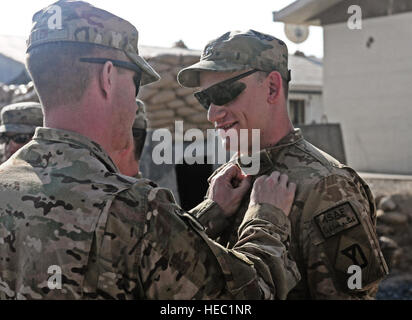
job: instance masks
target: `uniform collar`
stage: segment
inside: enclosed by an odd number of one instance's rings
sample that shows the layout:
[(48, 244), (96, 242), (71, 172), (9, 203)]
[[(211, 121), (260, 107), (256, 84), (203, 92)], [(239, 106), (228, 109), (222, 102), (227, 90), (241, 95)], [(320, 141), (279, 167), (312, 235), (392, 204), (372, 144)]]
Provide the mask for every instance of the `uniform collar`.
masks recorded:
[(52, 128), (37, 127), (33, 139), (34, 140), (45, 140), (74, 145), (81, 148), (87, 149), (99, 160), (103, 163), (110, 172), (120, 172), (109, 156), (99, 144), (78, 133), (71, 131), (64, 130)]
[[(257, 177), (266, 173), (272, 168), (274, 167), (275, 157), (278, 152), (282, 149), (288, 146), (295, 144), (304, 138), (303, 137), (300, 129), (295, 129), (289, 133), (285, 136), (277, 143), (273, 146), (264, 149), (257, 153), (252, 156), (252, 164), (255, 160), (260, 162), (259, 172), (257, 173)], [(247, 167), (247, 165), (242, 164), (242, 157), (239, 158), (235, 155), (233, 159), (241, 169)]]
[(134, 177), (138, 179), (143, 179), (143, 176), (141, 172), (138, 172)]

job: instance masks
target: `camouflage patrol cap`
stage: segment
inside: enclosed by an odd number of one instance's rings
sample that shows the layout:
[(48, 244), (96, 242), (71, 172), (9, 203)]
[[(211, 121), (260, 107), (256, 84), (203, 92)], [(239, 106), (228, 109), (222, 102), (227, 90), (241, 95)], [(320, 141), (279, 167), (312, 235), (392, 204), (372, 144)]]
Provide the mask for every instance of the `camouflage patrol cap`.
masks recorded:
[(61, 0), (37, 12), (33, 17), (33, 25), (30, 36), (27, 42), (27, 53), (36, 46), (53, 42), (66, 42), (89, 43), (101, 46), (122, 50), (132, 61), (136, 65), (143, 71), (141, 85), (149, 84), (160, 79), (160, 77), (154, 69), (139, 55), (138, 48), (138, 31), (131, 23), (104, 10), (97, 8), (86, 2), (80, 1), (65, 1)]
[(141, 129), (146, 130), (147, 128), (147, 120), (144, 102), (138, 99), (136, 101), (139, 107), (136, 113), (135, 122), (134, 120), (133, 127), (135, 129)]
[(257, 69), (263, 71), (270, 72), (275, 70), (279, 72), (284, 79), (290, 81), (290, 73), (288, 69), (288, 50), (286, 44), (282, 41), (270, 35), (265, 34), (252, 30), (247, 31), (234, 31), (225, 33), (220, 37), (209, 42), (204, 49), (199, 62), (180, 71), (178, 75), (178, 82), (185, 87), (196, 87), (200, 86), (199, 77), (201, 71), (231, 72), (252, 69)]
[(5, 106), (1, 111), (1, 118), (0, 133), (12, 132), (15, 133), (34, 133), (36, 127), (41, 127), (43, 124), (43, 115), (40, 103), (32, 102), (23, 102)]

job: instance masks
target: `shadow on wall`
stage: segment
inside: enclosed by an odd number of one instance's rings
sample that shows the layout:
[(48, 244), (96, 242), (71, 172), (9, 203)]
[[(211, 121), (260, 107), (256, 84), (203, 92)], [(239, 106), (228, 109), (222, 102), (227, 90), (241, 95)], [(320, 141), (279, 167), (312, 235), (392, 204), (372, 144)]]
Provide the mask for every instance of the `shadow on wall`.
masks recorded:
[(177, 164), (175, 168), (177, 177), (177, 183), (181, 206), (184, 210), (189, 210), (193, 208), (203, 201), (207, 191), (209, 185), (207, 180), (213, 172), (213, 164), (207, 164), (207, 160), (205, 156), (204, 164), (192, 164), (190, 165), (185, 162), (182, 164)]
[(316, 147), (327, 153), (336, 159), (343, 164), (346, 164), (346, 157), (345, 152), (342, 132), (340, 124), (336, 123), (337, 124), (321, 124), (299, 125), (298, 126), (301, 130), (304, 138)]
[[(153, 131), (149, 130), (142, 156), (140, 163), (140, 168), (143, 176), (155, 182), (160, 187), (168, 188), (173, 192), (176, 201), (184, 210), (190, 210), (198, 204), (203, 201), (205, 195), (208, 188), (208, 184), (207, 179), (220, 164), (213, 164), (208, 161), (207, 155), (204, 155), (204, 164), (194, 163), (196, 164), (187, 164), (184, 159), (182, 164), (177, 164), (174, 158), (175, 154), (175, 145), (171, 146), (173, 157), (173, 164), (156, 164), (153, 159), (153, 151), (156, 145), (160, 143), (152, 140)], [(183, 152), (187, 146), (191, 143), (183, 143)]]

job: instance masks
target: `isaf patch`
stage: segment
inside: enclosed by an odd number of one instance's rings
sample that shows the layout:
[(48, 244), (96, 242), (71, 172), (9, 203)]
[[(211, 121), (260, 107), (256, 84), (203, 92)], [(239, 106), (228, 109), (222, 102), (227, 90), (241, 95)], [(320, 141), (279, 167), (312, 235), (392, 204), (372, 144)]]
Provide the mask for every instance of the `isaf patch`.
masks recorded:
[(312, 221), (317, 225), (319, 232), (316, 232), (317, 238), (325, 238), (320, 243), (320, 250), (324, 250), (330, 265), (334, 270), (337, 282), (343, 291), (352, 290), (348, 285), (348, 280), (351, 274), (347, 272), (351, 266), (358, 266), (361, 270), (361, 284), (362, 290), (367, 288), (385, 275), (385, 263), (378, 254), (379, 249), (375, 233), (371, 232), (374, 228), (370, 219), (363, 219), (354, 208), (351, 203), (347, 201), (323, 212), (317, 215)]
[(317, 225), (321, 231), (325, 239), (329, 238), (343, 231), (354, 227), (360, 224), (360, 222), (353, 208), (349, 202), (345, 203), (330, 209), (316, 216), (314, 219)]

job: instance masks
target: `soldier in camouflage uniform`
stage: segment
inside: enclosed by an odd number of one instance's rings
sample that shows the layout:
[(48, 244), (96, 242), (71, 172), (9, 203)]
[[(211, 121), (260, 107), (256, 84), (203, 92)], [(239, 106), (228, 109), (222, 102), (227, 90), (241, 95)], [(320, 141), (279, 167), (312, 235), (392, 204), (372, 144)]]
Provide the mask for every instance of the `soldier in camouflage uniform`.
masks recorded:
[[(294, 187), (276, 173), (256, 181), (252, 190), (252, 202), (240, 228), (239, 240), (232, 250), (224, 248), (208, 238), (199, 222), (180, 208), (169, 190), (158, 187), (149, 181), (122, 175), (112, 160), (112, 155), (132, 144), (132, 126), (137, 108), (135, 101), (139, 86), (156, 81), (160, 77), (137, 53), (137, 30), (127, 21), (81, 1), (60, 1), (34, 15), (33, 27), (28, 44), (27, 66), (42, 103), (45, 127), (37, 128), (33, 140), (0, 167), (0, 299), (7, 299), (237, 299), (284, 298), (300, 277), (294, 262), (289, 259), (287, 249), (290, 233), (290, 224), (287, 218), (293, 199)], [(213, 180), (215, 192), (232, 200), (235, 209), (250, 186), (250, 179), (243, 177), (237, 167), (231, 167)], [(236, 176), (242, 183), (236, 189), (226, 182)], [(275, 201), (265, 193), (268, 188), (280, 195)], [(220, 201), (212, 195), (211, 206), (218, 206)]]
[(43, 116), (41, 106), (39, 103), (33, 102), (23, 102), (6, 106), (1, 110), (0, 143), (3, 144), (4, 156), (4, 162), (8, 159), (18, 150), (31, 140), (36, 127), (42, 126), (43, 122)]
[[(257, 177), (277, 170), (285, 174), (297, 185), (296, 197), (289, 217), (292, 227), (291, 253), (298, 266), (303, 279), (289, 295), (289, 299), (369, 299), (374, 297), (380, 280), (387, 274), (387, 267), (378, 244), (376, 233), (376, 215), (374, 199), (368, 186), (353, 169), (340, 163), (329, 155), (316, 148), (304, 139), (299, 129), (294, 129), (287, 112), (287, 97), (290, 74), (288, 67), (288, 50), (284, 42), (272, 36), (249, 30), (245, 32), (228, 32), (206, 46), (199, 62), (182, 70), (178, 75), (178, 80), (184, 87), (199, 87), (203, 90), (195, 94), (199, 101), (208, 111), (208, 118), (220, 130), (234, 129), (239, 133), (239, 129), (260, 129), (260, 153), (252, 155), (261, 163)], [(237, 214), (228, 219), (217, 207), (208, 211), (209, 199), (191, 211), (206, 227), (209, 235), (227, 248), (233, 248), (238, 238), (237, 231), (248, 207), (249, 199), (246, 195)], [(360, 266), (362, 287), (355, 290), (348, 288), (348, 268), (352, 265)], [(230, 162), (216, 171), (212, 177), (232, 163), (243, 168), (242, 156), (234, 156)], [(238, 152), (237, 146), (232, 146), (226, 139), (226, 147)]]
[(132, 129), (133, 135), (133, 144), (129, 148), (120, 151), (117, 155), (112, 158), (114, 162), (122, 174), (138, 178), (142, 178), (142, 174), (139, 170), (139, 163), (142, 153), (144, 146), (147, 133), (147, 128), (148, 120), (146, 116), (145, 107), (144, 103), (138, 99), (136, 101), (138, 108)]

